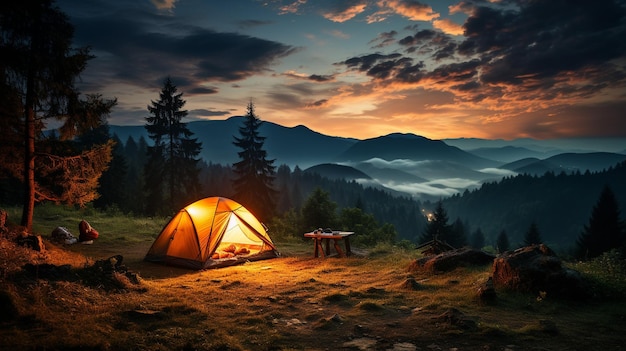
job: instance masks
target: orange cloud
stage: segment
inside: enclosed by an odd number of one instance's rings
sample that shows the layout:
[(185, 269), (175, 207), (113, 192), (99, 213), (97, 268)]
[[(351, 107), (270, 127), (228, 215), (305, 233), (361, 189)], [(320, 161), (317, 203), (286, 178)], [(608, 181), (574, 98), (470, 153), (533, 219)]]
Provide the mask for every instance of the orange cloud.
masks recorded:
[(342, 23), (349, 20), (353, 18), (364, 11), (366, 7), (366, 4), (356, 4), (356, 5), (349, 7), (344, 10), (340, 12), (328, 12), (323, 14), (323, 17), (334, 22)]
[(386, 8), (398, 14), (408, 18), (414, 21), (430, 21), (439, 17), (439, 14), (433, 11), (432, 7), (417, 2), (413, 2), (398, 0), (380, 0), (377, 5), (382, 8)]
[(433, 20), (433, 27), (439, 29), (445, 33), (447, 34), (454, 35), (463, 35), (464, 31), (463, 27), (449, 19), (442, 19), (440, 20)]

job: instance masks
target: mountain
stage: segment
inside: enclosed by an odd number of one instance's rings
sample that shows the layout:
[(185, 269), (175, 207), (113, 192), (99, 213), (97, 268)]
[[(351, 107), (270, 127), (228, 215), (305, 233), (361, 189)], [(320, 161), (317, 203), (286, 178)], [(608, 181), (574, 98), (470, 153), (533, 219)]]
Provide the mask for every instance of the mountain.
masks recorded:
[[(287, 164), (292, 167), (297, 165), (303, 168), (326, 161), (333, 158), (356, 142), (356, 139), (327, 136), (311, 130), (304, 126), (287, 127), (270, 122), (265, 121), (259, 129), (259, 133), (266, 138), (264, 146), (268, 154), (268, 159), (276, 159), (275, 165)], [(239, 127), (243, 125), (243, 117), (235, 116), (224, 120), (195, 121), (187, 123), (188, 128), (202, 144), (201, 158), (208, 162), (219, 164), (232, 164), (238, 161), (238, 149), (233, 145), (234, 137), (239, 135)], [(122, 142), (126, 142), (129, 136), (137, 140), (141, 137), (145, 138), (147, 143), (151, 144), (144, 126), (122, 126), (110, 125), (110, 133), (119, 137)]]
[(304, 170), (304, 172), (315, 173), (321, 176), (331, 179), (344, 179), (348, 181), (357, 180), (368, 180), (372, 178), (363, 172), (352, 167), (348, 166), (328, 163), (324, 163), (310, 167)]
[(577, 153), (602, 152), (620, 153), (624, 154), (624, 145), (626, 145), (626, 137), (610, 137), (608, 138), (572, 138), (550, 139), (543, 140), (527, 138), (522, 138), (510, 140), (496, 139), (463, 138), (449, 139), (442, 139), (446, 144), (458, 147), (466, 151), (482, 148), (500, 148), (510, 146), (524, 148), (537, 152), (543, 153), (544, 157), (550, 157), (562, 153), (572, 152)]
[(336, 161), (341, 162), (356, 162), (379, 158), (387, 161), (400, 160), (424, 161), (433, 160), (447, 161), (467, 166), (482, 168), (489, 167), (493, 167), (500, 164), (500, 163), (477, 156), (462, 150), (457, 147), (450, 146), (440, 140), (433, 140), (412, 134), (393, 133), (385, 136), (358, 141), (336, 157)]
[(501, 166), (501, 168), (513, 171), (521, 174), (542, 175), (549, 171), (557, 174), (563, 172), (569, 173), (578, 172), (584, 173), (585, 171), (596, 172), (604, 170), (626, 160), (626, 155), (614, 153), (602, 152), (595, 152), (593, 153), (563, 153), (545, 159), (527, 158), (506, 164)]
[[(479, 187), (486, 182), (492, 182), (518, 173), (542, 175), (546, 172), (602, 170), (626, 159), (626, 155), (602, 150), (606, 149), (623, 150), (626, 139), (611, 139), (605, 142), (595, 140), (545, 140), (523, 139), (510, 140), (456, 139), (434, 140), (413, 134), (395, 133), (365, 140), (328, 136), (314, 131), (304, 126), (287, 127), (266, 121), (261, 125), (259, 132), (265, 139), (264, 145), (270, 159), (275, 159), (275, 165), (297, 166), (330, 178), (360, 179), (361, 184), (422, 199), (434, 199), (446, 197)], [(186, 124), (202, 144), (201, 158), (208, 163), (230, 165), (238, 161), (238, 149), (233, 145), (234, 137), (238, 135), (244, 117), (234, 116), (224, 120), (193, 121)], [(150, 144), (144, 126), (111, 126), (109, 131), (125, 143), (130, 136), (137, 140), (142, 137)], [(571, 150), (593, 150), (582, 152), (575, 152)]]
[(552, 153), (550, 153), (532, 150), (525, 147), (513, 146), (510, 145), (502, 147), (485, 147), (465, 150), (471, 153), (478, 156), (489, 159), (502, 162), (511, 162), (526, 158), (544, 158), (552, 156)]

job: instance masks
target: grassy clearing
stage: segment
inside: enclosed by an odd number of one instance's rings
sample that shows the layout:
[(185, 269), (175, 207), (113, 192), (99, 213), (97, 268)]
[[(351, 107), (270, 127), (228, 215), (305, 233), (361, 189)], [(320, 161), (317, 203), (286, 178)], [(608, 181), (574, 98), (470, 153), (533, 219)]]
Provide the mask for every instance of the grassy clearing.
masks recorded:
[[(15, 261), (18, 255), (25, 261), (68, 263), (75, 267), (117, 254), (123, 255), (126, 266), (143, 278), (138, 287), (112, 291), (74, 281), (47, 279), (13, 279), (8, 266), (0, 277), (0, 305), (5, 313), (0, 318), (0, 349), (25, 350), (314, 350), (601, 350), (621, 350), (626, 312), (624, 271), (611, 280), (602, 263), (571, 264), (594, 281), (599, 292), (610, 292), (593, 301), (577, 303), (499, 291), (496, 305), (479, 305), (475, 299), (476, 288), (490, 275), (490, 267), (459, 268), (443, 275), (407, 271), (409, 264), (419, 256), (418, 252), (388, 245), (371, 248), (354, 247), (357, 257), (314, 259), (312, 242), (294, 239), (275, 242), (283, 257), (224, 268), (197, 272), (143, 262), (143, 256), (167, 219), (142, 219), (53, 207), (37, 209), (36, 230), (45, 237), (58, 225), (77, 231), (77, 223), (84, 218), (102, 234), (94, 245), (49, 246), (48, 253), (37, 257), (5, 242), (0, 254), (2, 262)], [(416, 285), (405, 284), (408, 279), (415, 280)]]

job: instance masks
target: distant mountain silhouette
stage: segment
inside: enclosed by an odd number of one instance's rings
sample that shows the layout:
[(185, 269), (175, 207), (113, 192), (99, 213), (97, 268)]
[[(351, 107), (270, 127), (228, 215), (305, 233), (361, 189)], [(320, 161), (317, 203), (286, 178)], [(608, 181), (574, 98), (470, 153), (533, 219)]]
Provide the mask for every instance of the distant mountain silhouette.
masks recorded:
[(578, 171), (583, 173), (588, 170), (592, 172), (602, 171), (623, 161), (626, 160), (626, 155), (614, 153), (599, 152), (593, 153), (565, 153), (553, 156), (545, 159), (529, 158), (523, 159), (503, 165), (499, 168), (510, 170), (521, 174), (542, 175), (549, 171), (555, 173), (559, 173), (563, 172), (570, 173)]
[(412, 134), (393, 133), (385, 136), (358, 141), (351, 146), (346, 150), (337, 156), (336, 161), (341, 162), (356, 162), (365, 161), (374, 158), (380, 158), (387, 161), (402, 159), (417, 161), (436, 160), (454, 162), (462, 165), (481, 168), (498, 166), (500, 163), (471, 154), (456, 147), (450, 146), (439, 140), (433, 140)]
[(537, 158), (545, 158), (551, 156), (551, 155), (544, 152), (536, 151), (524, 147), (510, 146), (498, 147), (485, 147), (465, 150), (475, 155), (485, 158), (501, 162), (511, 162), (526, 158), (534, 157)]
[[(357, 141), (355, 139), (327, 136), (311, 130), (304, 126), (287, 127), (270, 122), (265, 121), (259, 129), (261, 136), (266, 137), (264, 147), (268, 154), (268, 158), (276, 160), (276, 165), (285, 164), (293, 167), (297, 165), (302, 168), (327, 161), (346, 149)], [(237, 153), (239, 150), (233, 145), (234, 137), (239, 135), (239, 128), (243, 123), (243, 117), (235, 116), (224, 120), (213, 120), (188, 122), (187, 125), (202, 144), (201, 158), (208, 162), (219, 164), (232, 164), (239, 160)], [(143, 136), (150, 146), (151, 143), (144, 126), (122, 126), (110, 125), (110, 133), (118, 136), (122, 142), (126, 142), (130, 135), (136, 140)]]
[[(595, 139), (577, 144), (576, 139), (547, 141), (530, 139), (502, 140), (486, 140), (473, 138), (434, 140), (413, 134), (396, 133), (363, 140), (329, 136), (314, 131), (304, 126), (287, 127), (266, 121), (261, 126), (259, 132), (265, 139), (264, 145), (270, 159), (274, 159), (277, 166), (285, 164), (293, 168), (310, 169), (328, 178), (364, 179), (375, 188), (382, 188), (421, 198), (440, 198), (480, 186), (483, 182), (491, 182), (516, 173), (538, 175), (548, 172), (599, 171), (626, 159), (626, 155), (612, 152), (574, 152), (571, 150), (592, 150), (597, 145), (599, 149), (612, 147), (615, 151), (624, 149), (618, 138), (604, 143)], [(201, 158), (208, 163), (230, 165), (240, 160), (233, 142), (243, 124), (243, 116), (234, 116), (224, 120), (212, 120), (187, 122), (188, 127), (202, 144)], [(143, 137), (150, 146), (151, 141), (148, 137), (144, 126), (120, 126), (110, 125), (110, 133), (117, 135), (124, 144), (132, 136), (136, 141)], [(357, 173), (362, 172), (366, 178)]]
[(316, 173), (324, 177), (331, 179), (344, 179), (348, 181), (360, 179), (371, 179), (371, 177), (363, 172), (352, 167), (338, 164), (325, 163), (310, 167), (304, 170), (304, 172)]

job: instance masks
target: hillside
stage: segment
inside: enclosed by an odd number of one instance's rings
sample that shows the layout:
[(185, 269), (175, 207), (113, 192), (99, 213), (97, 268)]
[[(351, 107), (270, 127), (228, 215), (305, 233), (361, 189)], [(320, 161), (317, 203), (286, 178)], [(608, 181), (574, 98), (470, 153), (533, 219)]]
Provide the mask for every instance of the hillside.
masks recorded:
[(513, 245), (519, 245), (531, 223), (535, 221), (545, 242), (564, 253), (568, 252), (587, 223), (603, 187), (607, 185), (612, 189), (623, 213), (626, 206), (626, 161), (605, 171), (573, 174), (561, 174), (549, 173), (539, 176), (527, 174), (508, 177), (502, 180), (486, 183), (474, 190), (442, 200), (452, 222), (457, 218), (470, 224), (472, 231), (480, 228), (486, 236), (487, 244), (493, 244), (497, 236), (502, 230), (506, 231)]
[[(488, 279), (490, 266), (461, 267), (451, 272), (437, 274), (407, 269), (418, 253), (391, 247), (353, 248), (361, 255), (345, 258), (313, 259), (310, 242), (275, 242), (283, 257), (213, 270), (191, 271), (141, 261), (151, 242), (134, 236), (131, 231), (124, 239), (113, 235), (104, 236), (92, 245), (55, 246), (43, 238), (48, 251), (41, 254), (32, 253), (0, 236), (0, 266), (5, 269), (0, 277), (0, 349), (17, 351), (38, 350), (112, 350), (129, 351), (202, 350), (207, 351), (286, 350), (422, 350), (426, 344), (430, 350), (538, 350), (555, 351), (576, 348), (593, 351), (621, 349), (622, 344), (621, 321), (626, 313), (626, 304), (612, 290), (602, 289), (601, 298), (573, 304), (553, 297), (497, 291), (497, 304), (483, 305), (476, 300), (477, 287)], [(589, 270), (588, 277), (601, 277), (599, 269), (578, 265)], [(106, 234), (107, 222), (99, 226)], [(8, 264), (20, 261), (24, 266)], [(55, 222), (66, 220), (56, 217)]]

